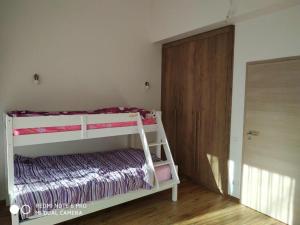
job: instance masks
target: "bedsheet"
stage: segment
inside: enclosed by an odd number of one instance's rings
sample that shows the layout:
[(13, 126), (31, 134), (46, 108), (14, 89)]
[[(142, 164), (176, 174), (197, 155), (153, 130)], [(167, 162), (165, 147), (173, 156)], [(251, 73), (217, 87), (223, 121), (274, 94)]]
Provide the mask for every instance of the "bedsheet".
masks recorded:
[[(109, 108), (104, 108), (91, 111), (70, 111), (48, 112), (39, 112), (24, 110), (26, 111), (13, 111), (6, 113), (12, 117), (22, 117), (43, 116), (66, 115), (72, 115), (93, 114), (102, 114), (125, 113), (134, 113), (139, 112), (141, 116), (144, 125), (151, 125), (156, 123), (155, 119), (151, 112), (147, 110), (133, 107), (129, 108), (123, 107), (113, 107)], [(34, 134), (49, 133), (64, 132), (81, 130), (81, 125), (74, 125), (70, 126), (65, 126), (45, 127), (31, 128), (13, 129), (13, 136)], [(87, 124), (87, 130), (100, 129), (122, 127), (135, 126), (138, 124), (134, 121), (126, 121), (122, 122), (107, 123), (93, 124)]]
[[(64, 206), (83, 204), (90, 202), (140, 189), (151, 189), (153, 184), (153, 177), (145, 162), (144, 151), (137, 149), (125, 149), (101, 153), (78, 154), (54, 156), (45, 156), (34, 158), (24, 157), (19, 155), (15, 155), (14, 163), (15, 175), (15, 183), (14, 188), (15, 200), (15, 204), (21, 207), (25, 205), (25, 213), (20, 213), (21, 219), (44, 215), (54, 209)], [(160, 171), (160, 180), (165, 180), (171, 178), (170, 167), (163, 166), (155, 171)], [(158, 161), (159, 159), (153, 155), (153, 160)]]
[(55, 112), (39, 111), (20, 110), (12, 111), (8, 112), (7, 114), (12, 117), (23, 117), (42, 116), (46, 116), (65, 115), (72, 115), (93, 114), (103, 114), (124, 113), (134, 113), (139, 112), (143, 118), (147, 118), (146, 117), (148, 113), (149, 115), (150, 111), (140, 108), (134, 107), (111, 107), (107, 108), (102, 108), (94, 110), (88, 111), (53, 111)]

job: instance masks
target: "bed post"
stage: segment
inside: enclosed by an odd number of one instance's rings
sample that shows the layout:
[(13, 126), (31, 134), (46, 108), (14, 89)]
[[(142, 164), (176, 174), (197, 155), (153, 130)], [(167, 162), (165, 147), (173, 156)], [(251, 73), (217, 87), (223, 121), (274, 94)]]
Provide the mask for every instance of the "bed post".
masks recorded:
[(14, 156), (13, 149), (13, 135), (12, 137), (13, 132), (12, 118), (8, 116), (6, 116), (6, 151), (7, 169), (8, 188), (8, 193), (11, 201), (11, 196), (13, 189), (14, 179), (14, 175), (13, 156)]
[[(172, 189), (172, 201), (175, 202), (177, 201), (178, 191), (178, 184), (177, 184), (173, 186)], [(178, 173), (178, 166), (175, 165), (176, 170)]]
[(177, 201), (178, 187), (177, 183), (176, 186), (175, 184), (172, 188), (172, 201), (175, 202)]
[[(159, 128), (156, 133), (156, 143), (161, 143), (162, 141), (161, 134), (159, 130)], [(157, 145), (159, 146), (156, 146), (156, 156), (159, 158), (161, 158), (161, 145)], [(161, 120), (161, 112), (159, 111), (158, 110), (155, 114), (156, 117), (160, 117)]]
[[(6, 116), (6, 158), (7, 162), (6, 163), (7, 173), (7, 177), (8, 193), (10, 204), (11, 206), (13, 203), (13, 197), (14, 177), (14, 158), (13, 139), (13, 121), (12, 117), (8, 116)], [(19, 220), (18, 213), (15, 214), (11, 213), (11, 215), (12, 225), (19, 225)]]

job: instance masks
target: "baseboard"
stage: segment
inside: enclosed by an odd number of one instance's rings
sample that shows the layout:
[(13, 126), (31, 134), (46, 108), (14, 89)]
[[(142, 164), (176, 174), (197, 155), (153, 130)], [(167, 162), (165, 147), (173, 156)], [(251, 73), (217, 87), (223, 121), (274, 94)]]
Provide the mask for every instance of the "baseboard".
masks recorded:
[(240, 199), (233, 196), (227, 194), (225, 197), (226, 198), (232, 201), (240, 204)]

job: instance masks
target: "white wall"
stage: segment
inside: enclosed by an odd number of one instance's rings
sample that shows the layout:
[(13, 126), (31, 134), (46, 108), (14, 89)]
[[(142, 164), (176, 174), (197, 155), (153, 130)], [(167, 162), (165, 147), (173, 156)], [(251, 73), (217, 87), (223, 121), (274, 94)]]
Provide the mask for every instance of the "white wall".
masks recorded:
[[(0, 114), (7, 110), (18, 109), (43, 110), (81, 110), (94, 109), (99, 107), (125, 105), (160, 109), (160, 47), (154, 45), (149, 41), (147, 29), (149, 16), (150, 1), (146, 0), (45, 0), (28, 0), (24, 1), (16, 0), (0, 0)], [(74, 148), (79, 151), (84, 146), (84, 150), (88, 151), (95, 150), (100, 143), (92, 140), (88, 145), (79, 145), (73, 142), (71, 146), (61, 145), (38, 146), (41, 154), (50, 154), (62, 150), (67, 151)], [(4, 155), (3, 142), (0, 144), (0, 198), (4, 198)], [(114, 142), (110, 139), (106, 139), (100, 146), (106, 148), (124, 144), (124, 139)], [(41, 83), (38, 87), (32, 83), (32, 75), (37, 72), (41, 75)], [(150, 81), (151, 89), (145, 93), (143, 85), (146, 80)], [(2, 134), (3, 120), (0, 124)]]
[(152, 8), (151, 25), (151, 30), (150, 37), (153, 42), (158, 42), (187, 32), (188, 33), (193, 30), (196, 30), (225, 20), (226, 16), (229, 6), (229, 0), (153, 0)]
[[(69, 110), (92, 109), (99, 107), (114, 105), (131, 105), (152, 108), (160, 108), (160, 46), (149, 42), (161, 42), (186, 35), (223, 25), (228, 11), (229, 0), (97, 0), (28, 0), (24, 1), (12, 0), (0, 0), (0, 113), (13, 109), (52, 110)], [(229, 193), (239, 198), (240, 164), (241, 164), (245, 66), (247, 61), (295, 55), (300, 53), (299, 31), (300, 11), (299, 6), (283, 10), (296, 4), (300, 0), (234, 0), (233, 15), (232, 21), (236, 21), (235, 56), (230, 157), (232, 163), (234, 176), (230, 176)], [(86, 151), (97, 149), (100, 142), (92, 141), (84, 146), (76, 142), (69, 145), (52, 145), (39, 147), (41, 154), (48, 154), (64, 149), (64, 153), (74, 149), (79, 150), (84, 147)], [(0, 144), (0, 198), (4, 196), (3, 182), (4, 158), (3, 142)], [(101, 148), (107, 148), (125, 144), (125, 140), (114, 141), (107, 139), (101, 143)], [(41, 74), (42, 83), (39, 87), (32, 84), (32, 75), (36, 72)], [(146, 93), (142, 87), (145, 80), (151, 81), (151, 89)], [(0, 136), (4, 125), (0, 120)]]
[[(293, 6), (300, 3), (299, 0), (152, 0), (151, 21), (150, 26), (151, 28), (150, 37), (153, 42), (165, 42), (213, 29), (226, 25), (226, 18), (228, 14), (232, 15), (232, 21), (240, 21), (252, 18), (279, 10), (285, 8)], [(232, 1), (231, 13), (229, 11), (230, 5), (230, 1)]]
[(234, 67), (233, 92), (232, 105), (231, 134), (230, 158), (234, 163), (234, 176), (233, 180), (234, 184), (230, 189), (232, 195), (239, 197), (240, 195), (240, 185), (242, 146), (243, 138), (244, 104), (245, 88), (246, 62), (268, 59), (300, 55), (300, 6), (297, 6), (268, 15), (259, 17), (236, 24), (235, 36)]
[[(282, 57), (296, 55), (300, 54), (300, 42), (299, 29), (300, 15), (299, 0), (233, 0), (231, 17), (229, 23), (236, 24), (235, 37), (234, 70), (232, 107), (231, 128), (231, 136), (229, 170), (229, 194), (239, 198), (240, 194), (241, 157), (242, 153), (243, 120), (245, 79), (245, 63), (249, 61)], [(229, 8), (229, 0), (153, 0), (152, 8), (151, 27), (151, 31), (150, 36), (152, 41), (162, 43), (226, 25), (226, 18)]]

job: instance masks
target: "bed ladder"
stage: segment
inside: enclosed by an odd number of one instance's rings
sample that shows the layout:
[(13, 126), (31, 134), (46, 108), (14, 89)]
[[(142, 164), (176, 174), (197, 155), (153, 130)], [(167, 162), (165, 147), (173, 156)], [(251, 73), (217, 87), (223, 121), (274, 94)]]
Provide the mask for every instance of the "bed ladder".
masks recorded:
[(156, 189), (159, 189), (159, 183), (155, 172), (154, 165), (150, 151), (148, 143), (145, 132), (143, 127), (143, 123), (140, 115), (138, 112), (137, 117), (137, 125), (139, 134), (142, 144), (146, 160), (146, 162), (150, 169), (153, 173), (154, 179), (154, 185)]
[[(148, 143), (143, 126), (142, 120), (140, 114), (137, 117), (137, 124), (139, 133), (146, 158), (146, 161), (150, 168), (154, 173), (155, 185), (156, 188), (159, 188), (159, 183), (157, 177), (155, 173), (155, 167), (161, 166), (164, 165), (169, 165), (171, 170), (172, 179), (169, 181), (175, 184), (179, 184), (180, 182), (175, 164), (172, 155), (167, 139), (163, 125), (161, 119), (160, 113), (156, 113), (155, 115), (156, 119), (157, 127), (156, 133), (157, 131), (157, 143)], [(160, 150), (162, 146), (166, 157), (166, 160), (153, 163), (150, 151), (150, 147), (156, 147), (158, 152), (162, 151)], [(160, 153), (156, 155), (160, 157)]]
[(161, 112), (156, 112), (155, 114), (157, 126), (157, 138), (158, 143), (150, 143), (149, 146), (151, 147), (155, 147), (156, 145), (156, 151), (159, 151), (159, 155), (161, 155), (160, 151), (162, 146), (166, 157), (166, 161), (159, 162), (154, 164), (154, 166), (165, 165), (169, 165), (171, 170), (172, 180), (174, 183), (175, 184), (179, 184), (180, 182), (178, 174), (177, 169), (174, 162), (170, 148), (167, 138), (164, 128), (161, 118)]

